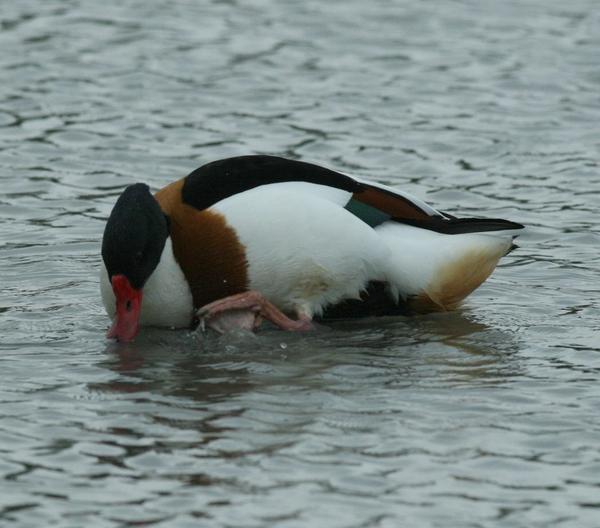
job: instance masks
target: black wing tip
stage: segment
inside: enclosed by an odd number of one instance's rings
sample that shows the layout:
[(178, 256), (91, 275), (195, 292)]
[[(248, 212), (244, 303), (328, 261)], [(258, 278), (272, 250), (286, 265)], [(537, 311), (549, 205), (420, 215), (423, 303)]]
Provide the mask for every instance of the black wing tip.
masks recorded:
[(506, 220), (502, 220), (502, 221), (511, 225), (512, 227), (509, 229), (524, 229), (525, 227), (526, 226), (522, 224), (517, 222)]
[(474, 218), (457, 218), (444, 221), (446, 232), (450, 234), (477, 233), (481, 232), (508, 231), (524, 229), (525, 226), (519, 223), (504, 219)]
[(426, 220), (415, 220), (394, 218), (396, 221), (417, 227), (445, 234), (457, 234), (478, 233), (498, 231), (510, 231), (523, 229), (526, 227), (519, 223), (502, 219), (474, 218), (441, 218), (433, 216)]

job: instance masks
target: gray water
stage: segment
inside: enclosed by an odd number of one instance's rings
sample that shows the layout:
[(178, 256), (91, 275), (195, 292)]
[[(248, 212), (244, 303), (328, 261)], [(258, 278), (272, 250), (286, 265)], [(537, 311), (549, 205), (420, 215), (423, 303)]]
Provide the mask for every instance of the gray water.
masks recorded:
[[(453, 1), (223, 1), (123, 2), (21, 0), (1, 3), (0, 31), (0, 526), (297, 527), (600, 526), (600, 214), (600, 10), (595, 0)], [(292, 335), (266, 329), (257, 335), (203, 336), (191, 332), (147, 331), (129, 346), (115, 346), (103, 338), (108, 324), (98, 292), (99, 245), (105, 219), (124, 185), (143, 180), (156, 189), (210, 160), (246, 153), (269, 153), (320, 162), (361, 177), (397, 186), (455, 214), (505, 217), (528, 225), (520, 246), (458, 312), (409, 319), (397, 318), (337, 324), (314, 334)]]

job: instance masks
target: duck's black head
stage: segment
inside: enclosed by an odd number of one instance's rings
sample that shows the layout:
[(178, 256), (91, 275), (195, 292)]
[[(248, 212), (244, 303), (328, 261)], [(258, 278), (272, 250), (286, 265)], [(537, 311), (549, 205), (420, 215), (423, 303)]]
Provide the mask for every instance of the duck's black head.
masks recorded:
[(102, 244), (102, 256), (116, 300), (116, 315), (108, 336), (124, 341), (130, 340), (137, 334), (142, 298), (142, 288), (159, 263), (169, 232), (168, 220), (147, 185), (138, 183), (128, 186), (118, 199), (109, 217), (104, 232)]

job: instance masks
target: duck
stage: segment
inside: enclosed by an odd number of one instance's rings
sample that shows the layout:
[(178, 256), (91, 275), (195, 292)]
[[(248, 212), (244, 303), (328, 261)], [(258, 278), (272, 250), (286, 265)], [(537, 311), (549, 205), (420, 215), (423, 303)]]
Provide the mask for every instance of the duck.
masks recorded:
[(318, 322), (342, 318), (417, 314), (453, 310), (490, 276), (501, 258), (515, 249), (514, 239), (525, 226), (509, 220), (488, 218), (461, 218), (439, 210), (401, 190), (348, 175), (317, 164), (269, 155), (247, 155), (212, 161), (153, 193), (145, 183), (130, 184), (119, 196), (106, 222), (101, 249), (100, 287), (103, 304), (112, 322), (106, 337), (124, 342), (133, 340), (141, 327), (192, 328), (200, 323), (222, 333), (233, 328), (255, 330), (265, 320), (286, 331), (308, 331)]

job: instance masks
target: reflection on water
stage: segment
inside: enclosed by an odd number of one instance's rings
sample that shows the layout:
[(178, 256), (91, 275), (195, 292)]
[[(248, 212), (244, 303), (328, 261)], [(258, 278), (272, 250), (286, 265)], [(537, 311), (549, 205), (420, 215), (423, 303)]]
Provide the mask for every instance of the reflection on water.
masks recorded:
[(435, 378), (435, 384), (450, 384), (477, 379), (497, 383), (518, 373), (518, 363), (513, 356), (519, 350), (515, 336), (475, 321), (458, 311), (447, 314), (435, 314), (412, 318), (375, 318), (337, 323), (308, 334), (283, 333), (273, 328), (264, 329), (258, 334), (242, 331), (219, 336), (214, 333), (161, 331), (149, 329), (134, 342), (125, 344), (109, 343), (106, 348), (107, 360), (99, 364), (119, 374), (118, 378), (106, 384), (93, 385), (91, 389), (130, 393), (147, 391), (190, 398), (198, 402), (225, 399), (283, 382), (276, 373), (281, 373), (287, 384), (301, 387), (314, 385), (323, 373), (351, 363), (371, 368), (399, 367), (399, 360), (407, 383), (415, 383), (421, 376), (413, 372), (418, 366), (431, 369), (426, 378)]
[[(477, 3), (465, 0), (430, 3), (374, 2), (269, 2), (101, 3), (77, 0), (62, 5), (32, 0), (3, 4), (0, 23), (0, 526), (326, 526), (330, 527), (598, 525), (599, 450), (599, 293), (598, 62), (600, 12), (593, 1)], [(510, 218), (530, 226), (516, 250), (458, 313), (339, 322), (311, 334), (291, 335), (266, 328), (257, 335), (206, 336), (192, 332), (147, 331), (126, 347), (104, 341), (107, 324), (98, 293), (99, 242), (105, 219), (124, 185), (143, 180), (156, 189), (209, 160), (246, 153), (278, 154), (322, 163), (365, 178), (396, 185), (452, 213)]]

